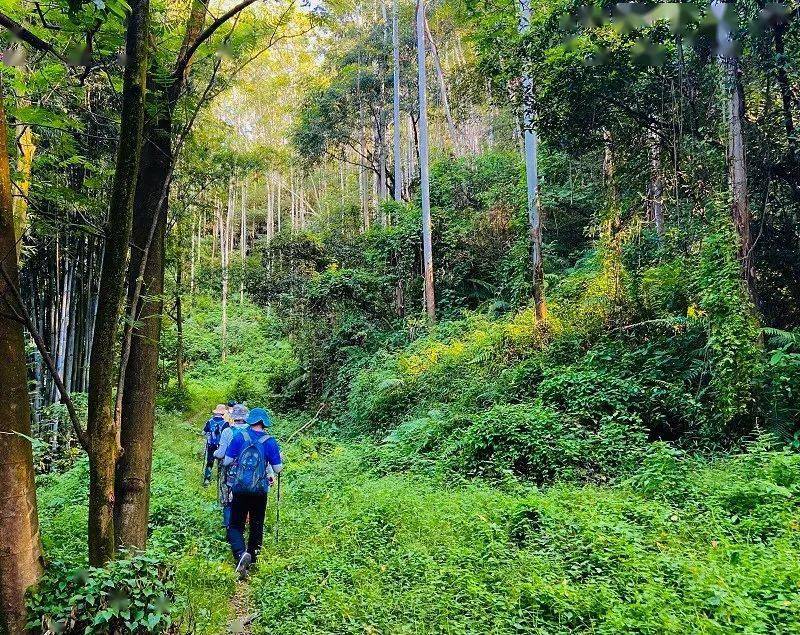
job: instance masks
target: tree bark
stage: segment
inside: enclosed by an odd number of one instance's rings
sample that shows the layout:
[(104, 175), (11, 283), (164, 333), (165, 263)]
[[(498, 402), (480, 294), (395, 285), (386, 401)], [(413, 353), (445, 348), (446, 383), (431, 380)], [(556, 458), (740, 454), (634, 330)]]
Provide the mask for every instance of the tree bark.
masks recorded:
[(162, 195), (169, 177), (171, 151), (171, 126), (165, 112), (159, 121), (148, 127), (139, 168), (134, 208), (133, 240), (128, 277), (128, 295), (130, 304), (139, 273), (143, 251), (148, 240), (153, 219), (157, 214), (157, 225), (148, 251), (141, 291), (141, 304), (131, 342), (122, 398), (120, 442), (123, 450), (116, 469), (114, 507), (115, 540), (117, 548), (133, 547), (142, 549), (146, 547), (153, 435), (155, 422), (156, 380), (163, 308), (165, 237), (167, 202)]
[[(116, 469), (114, 515), (116, 548), (131, 547), (142, 549), (146, 547), (148, 526), (159, 346), (162, 327), (166, 232), (169, 192), (174, 160), (172, 139), (174, 109), (184, 86), (191, 62), (185, 55), (201, 32), (205, 23), (206, 5), (205, 0), (195, 0), (191, 6), (182, 43), (171, 82), (157, 94), (159, 116), (147, 126), (137, 178), (134, 208), (133, 242), (136, 248), (132, 251), (128, 280), (128, 303), (132, 306), (141, 303), (130, 347), (128, 363), (124, 377), (120, 419), (120, 442), (123, 451)], [(136, 294), (137, 280), (142, 272), (141, 294)], [(181, 359), (179, 386), (183, 383)], [(142, 257), (147, 260), (142, 270)]]
[(663, 236), (664, 230), (664, 218), (663, 185), (661, 166), (661, 151), (660, 142), (657, 134), (653, 131), (648, 131), (647, 136), (647, 143), (650, 165), (650, 180), (648, 187), (646, 206), (647, 211), (648, 221), (653, 223), (659, 236)]
[(402, 200), (403, 178), (401, 151), (401, 131), (400, 108), (400, 65), (398, 7), (398, 0), (393, 0), (392, 23), (393, 72), (393, 148), (394, 170), (394, 199), (398, 201)]
[[(24, 632), (26, 620), (25, 591), (37, 582), (42, 573), (41, 552), (32, 451), (25, 348), (21, 323), (0, 312), (0, 381), (6, 411), (0, 421), (0, 533), (0, 630), (12, 634)], [(0, 258), (0, 262), (11, 282), (0, 277), (0, 295), (9, 299), (7, 284), (18, 285), (19, 279), (15, 245), (16, 237), (14, 222), (8, 144), (8, 132), (2, 83), (0, 76)]]
[(20, 152), (17, 159), (17, 171), (20, 176), (17, 185), (18, 194), (13, 198), (13, 209), (15, 225), (15, 233), (17, 241), (17, 257), (19, 258), (22, 246), (22, 237), (27, 229), (28, 221), (27, 215), (28, 207), (28, 196), (31, 180), (33, 160), (36, 150), (36, 146), (30, 126), (25, 126), (19, 140)]
[(456, 156), (461, 154), (461, 147), (459, 135), (454, 122), (451, 111), (447, 94), (447, 88), (437, 47), (426, 19), (424, 26), (431, 49), (431, 55), (433, 60), (439, 86), (443, 110), (448, 130)]
[(430, 184), (428, 138), (426, 53), (425, 48), (425, 28), (426, 22), (424, 0), (417, 0), (417, 16), (416, 16), (418, 72), (419, 114), (419, 156), (421, 183), (423, 259), (424, 293), (425, 307), (429, 322), (433, 324), (436, 318), (434, 283), (434, 269), (433, 265), (430, 199)]
[(87, 434), (90, 448), (89, 539), (89, 562), (94, 566), (101, 566), (114, 557), (116, 544), (114, 522), (114, 479), (119, 447), (118, 431), (114, 423), (112, 397), (114, 382), (115, 345), (124, 291), (126, 268), (132, 226), (133, 206), (142, 142), (146, 83), (149, 0), (133, 0), (128, 17), (126, 39), (126, 63), (123, 85), (120, 137), (113, 180), (104, 254), (101, 269), (98, 304), (90, 366)]
[[(523, 92), (523, 123), (527, 194), (527, 205), (532, 275), (532, 284), (536, 318), (541, 321), (547, 317), (547, 311), (544, 290), (541, 218), (538, 191), (539, 184), (538, 173), (538, 137), (534, 127), (534, 114), (530, 102), (532, 87), (531, 78), (526, 71), (522, 79)], [(530, 0), (522, 0), (519, 27), (520, 31), (524, 31), (529, 27), (530, 19)]]
[(730, 85), (729, 106), (729, 165), (732, 202), (732, 215), (739, 239), (739, 256), (742, 274), (749, 295), (755, 302), (756, 296), (752, 254), (753, 243), (750, 227), (750, 214), (748, 196), (744, 134), (745, 100), (738, 59), (731, 56), (725, 60)]

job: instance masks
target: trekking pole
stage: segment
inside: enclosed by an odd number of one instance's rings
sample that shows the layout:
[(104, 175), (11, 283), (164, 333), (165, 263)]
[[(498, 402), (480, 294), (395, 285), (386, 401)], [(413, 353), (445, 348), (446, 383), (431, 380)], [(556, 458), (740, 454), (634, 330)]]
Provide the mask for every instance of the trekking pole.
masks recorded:
[(276, 506), (275, 536), (275, 543), (277, 546), (279, 539), (280, 510), (281, 488), (281, 477), (280, 472), (277, 476), (277, 483)]

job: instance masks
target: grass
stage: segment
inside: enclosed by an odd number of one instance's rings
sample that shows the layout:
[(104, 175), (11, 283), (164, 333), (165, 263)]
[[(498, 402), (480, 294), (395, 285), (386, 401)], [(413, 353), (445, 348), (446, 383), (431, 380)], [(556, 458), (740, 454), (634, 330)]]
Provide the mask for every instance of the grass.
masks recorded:
[[(250, 584), (251, 604), (259, 612), (252, 632), (281, 634), (404, 633), (775, 633), (800, 632), (800, 455), (754, 443), (743, 453), (711, 460), (682, 453), (665, 444), (653, 444), (632, 476), (603, 484), (558, 483), (542, 490), (513, 479), (497, 483), (440, 476), (407, 463), (403, 472), (392, 472), (389, 447), (368, 442), (345, 442), (322, 436), (302, 438), (285, 448), (287, 469), (284, 481), (279, 544), (274, 544), (275, 499), (269, 506), (265, 548)], [(176, 604), (172, 613), (182, 632), (213, 634), (225, 633), (233, 612), (234, 577), (213, 488), (201, 487), (201, 413), (184, 420), (171, 414), (159, 416), (154, 463), (151, 548), (174, 566)], [(43, 543), (50, 558), (77, 568), (85, 566), (86, 463), (81, 461), (64, 475), (40, 478), (39, 496)], [(298, 422), (280, 420), (275, 435), (283, 438)]]
[(800, 457), (756, 448), (740, 456), (710, 461), (676, 457), (657, 445), (634, 478), (611, 485), (557, 485), (545, 490), (516, 486), (507, 492), (478, 482), (453, 487), (413, 472), (383, 475), (373, 470), (376, 449), (367, 445), (340, 445), (324, 439), (306, 440), (289, 449), (282, 515), (283, 541), (265, 557), (252, 585), (260, 616), (253, 627), (260, 633), (621, 633), (739, 633), (796, 632), (800, 627), (800, 514), (796, 503), (800, 487)]

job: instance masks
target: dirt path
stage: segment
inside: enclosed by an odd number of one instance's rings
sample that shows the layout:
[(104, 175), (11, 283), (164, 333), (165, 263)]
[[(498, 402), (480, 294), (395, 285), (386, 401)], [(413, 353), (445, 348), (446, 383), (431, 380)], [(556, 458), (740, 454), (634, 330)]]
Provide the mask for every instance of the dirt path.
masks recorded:
[(249, 598), (249, 585), (247, 581), (239, 581), (231, 601), (234, 611), (235, 617), (231, 622), (228, 628), (228, 633), (234, 635), (248, 635), (252, 632), (251, 625), (257, 615), (250, 607)]

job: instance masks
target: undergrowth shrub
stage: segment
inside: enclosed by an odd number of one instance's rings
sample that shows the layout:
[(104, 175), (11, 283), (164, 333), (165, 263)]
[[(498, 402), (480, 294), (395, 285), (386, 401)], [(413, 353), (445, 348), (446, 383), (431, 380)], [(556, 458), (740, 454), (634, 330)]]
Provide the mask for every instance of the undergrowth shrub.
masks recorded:
[(27, 626), (34, 632), (44, 634), (111, 633), (122, 632), (136, 634), (172, 632), (171, 604), (175, 596), (174, 567), (163, 560), (149, 555), (135, 555), (115, 560), (103, 568), (91, 568), (75, 571), (59, 566), (52, 567), (28, 599), (35, 617)]

